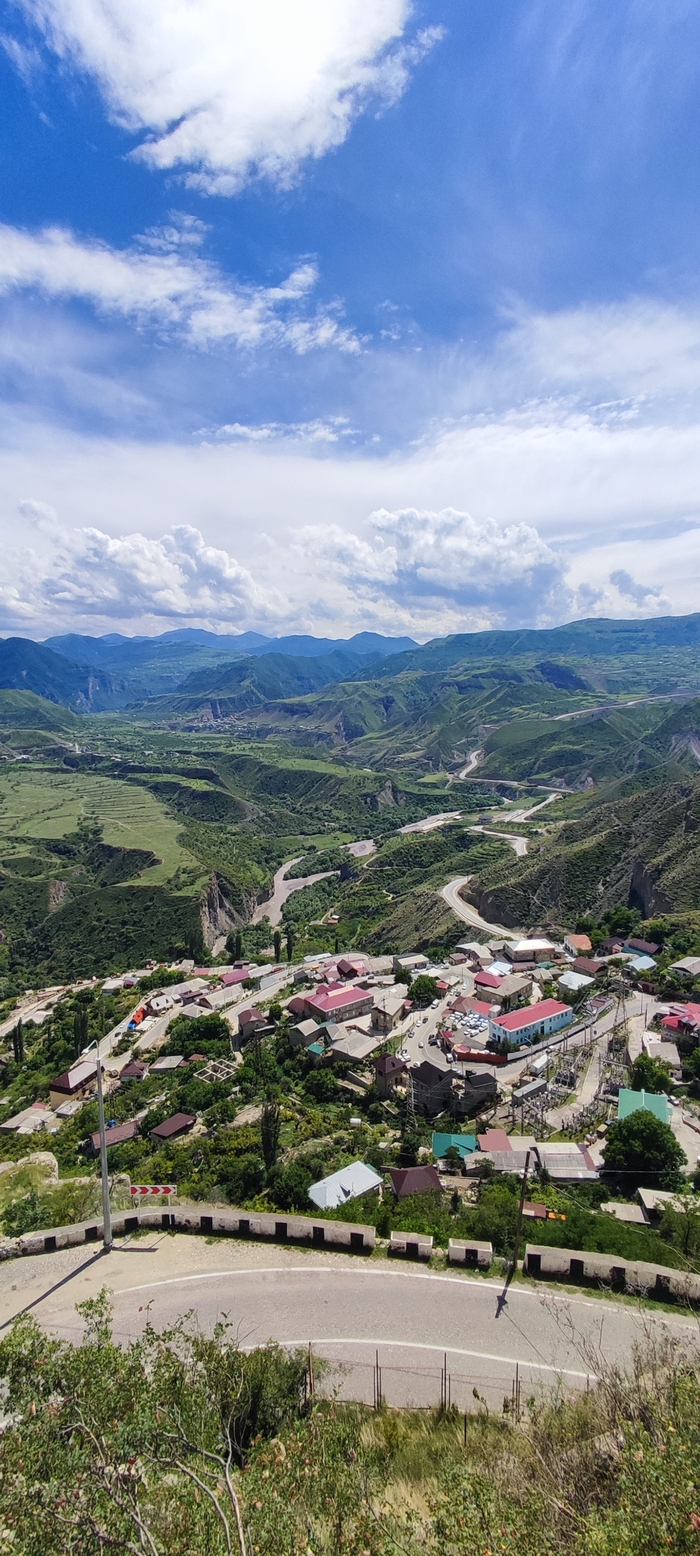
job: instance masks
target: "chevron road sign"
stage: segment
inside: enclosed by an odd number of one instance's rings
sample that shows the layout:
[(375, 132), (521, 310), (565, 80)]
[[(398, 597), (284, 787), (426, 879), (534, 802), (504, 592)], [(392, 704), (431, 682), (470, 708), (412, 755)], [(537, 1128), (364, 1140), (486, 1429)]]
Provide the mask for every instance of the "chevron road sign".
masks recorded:
[(168, 1198), (177, 1195), (177, 1186), (171, 1185), (162, 1185), (158, 1186), (150, 1185), (148, 1186), (130, 1186), (130, 1193), (132, 1198), (159, 1197)]

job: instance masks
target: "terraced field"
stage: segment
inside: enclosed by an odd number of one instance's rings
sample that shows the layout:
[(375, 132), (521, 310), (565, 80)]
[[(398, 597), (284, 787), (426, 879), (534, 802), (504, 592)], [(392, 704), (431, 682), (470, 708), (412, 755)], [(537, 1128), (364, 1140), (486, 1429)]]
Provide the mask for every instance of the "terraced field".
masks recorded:
[(33, 766), (30, 770), (15, 769), (0, 777), (0, 834), (5, 846), (28, 838), (47, 839), (61, 838), (74, 830), (81, 818), (97, 814), (103, 826), (104, 841), (113, 846), (152, 850), (162, 862), (142, 872), (138, 882), (153, 885), (164, 884), (179, 869), (203, 873), (194, 856), (177, 842), (183, 826), (147, 789), (97, 774), (65, 772)]

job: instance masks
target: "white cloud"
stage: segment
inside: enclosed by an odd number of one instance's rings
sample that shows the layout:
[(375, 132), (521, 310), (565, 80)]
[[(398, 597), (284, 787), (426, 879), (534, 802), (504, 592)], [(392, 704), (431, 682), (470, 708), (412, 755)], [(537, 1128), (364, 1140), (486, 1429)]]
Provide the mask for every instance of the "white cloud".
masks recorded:
[(27, 548), (20, 561), (18, 579), (2, 600), (9, 620), (19, 615), (47, 621), (91, 621), (133, 623), (145, 619), (170, 623), (225, 624), (244, 627), (254, 623), (272, 625), (287, 619), (290, 604), (278, 588), (258, 585), (252, 574), (225, 550), (207, 545), (200, 531), (189, 524), (173, 526), (167, 533), (152, 538), (138, 532), (113, 537), (94, 527), (63, 529), (50, 505), (28, 498), (18, 505), (21, 514), (49, 543), (48, 548)]
[(233, 285), (212, 264), (189, 251), (200, 238), (199, 226), (162, 229), (148, 240), (158, 245), (155, 252), (138, 248), (118, 251), (104, 244), (83, 242), (64, 229), (47, 228), (36, 235), (0, 224), (0, 294), (26, 290), (36, 291), (51, 299), (82, 299), (108, 314), (115, 314), (181, 337), (191, 346), (204, 348), (227, 341), (247, 349), (266, 344), (284, 344), (300, 355), (314, 348), (330, 346), (350, 353), (359, 350), (358, 337), (340, 323), (338, 307), (309, 310), (308, 299), (318, 279), (316, 267), (310, 261), (299, 265), (281, 285), (269, 287)]
[(31, 87), (41, 69), (41, 57), (37, 50), (24, 45), (11, 36), (0, 34), (0, 45), (27, 87)]
[(383, 509), (371, 514), (372, 535), (369, 541), (335, 527), (307, 530), (302, 539), (321, 558), (334, 577), (365, 602), (399, 611), (402, 622), (419, 621), (447, 624), (441, 630), (464, 630), (475, 626), (539, 623), (561, 618), (570, 599), (564, 580), (567, 564), (542, 539), (535, 528), (522, 523), (502, 526), (489, 519), (478, 522), (468, 514), (449, 508), (436, 512), (405, 509), (392, 512)]
[(345, 139), (355, 118), (368, 102), (392, 103), (405, 91), (411, 69), (441, 35), (439, 28), (428, 29), (409, 44), (400, 42), (412, 9), (408, 0), (223, 0), (19, 0), (26, 14), (41, 28), (55, 52), (97, 80), (113, 119), (135, 133), (147, 132), (135, 155), (152, 168), (186, 169), (188, 181), (209, 192), (232, 195), (257, 173), (282, 184), (290, 182), (305, 159), (322, 155)]
[(315, 418), (307, 422), (289, 423), (272, 422), (252, 425), (237, 422), (200, 430), (198, 435), (206, 439), (233, 441), (265, 442), (284, 439), (319, 444), (337, 444), (341, 438), (353, 436), (358, 430), (350, 426), (346, 417), (332, 416), (327, 418)]
[(639, 297), (611, 304), (582, 306), (539, 315), (515, 310), (511, 327), (504, 332), (492, 365), (498, 373), (505, 371), (507, 384), (511, 388), (513, 369), (530, 394), (565, 390), (581, 399), (603, 393), (608, 413), (622, 413), (631, 406), (610, 404), (614, 396), (641, 402), (648, 396), (692, 394), (700, 390), (700, 309), (695, 301), (674, 304), (655, 299)]

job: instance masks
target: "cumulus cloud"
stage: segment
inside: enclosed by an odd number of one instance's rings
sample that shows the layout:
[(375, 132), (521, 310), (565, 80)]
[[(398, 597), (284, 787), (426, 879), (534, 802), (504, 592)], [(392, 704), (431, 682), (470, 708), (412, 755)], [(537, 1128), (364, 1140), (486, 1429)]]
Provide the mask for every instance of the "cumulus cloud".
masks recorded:
[(335, 527), (305, 531), (305, 541), (321, 554), (332, 573), (364, 600), (399, 608), (405, 620), (422, 617), (451, 623), (445, 630), (456, 630), (456, 625), (515, 625), (560, 619), (570, 598), (565, 582), (566, 564), (542, 539), (535, 527), (521, 523), (501, 526), (491, 519), (477, 521), (468, 514), (447, 508), (438, 513), (410, 508), (391, 512), (384, 509), (371, 514), (372, 537), (368, 540)]
[(212, 193), (232, 195), (255, 175), (288, 184), (306, 158), (317, 158), (344, 141), (356, 116), (369, 103), (392, 103), (404, 92), (413, 67), (442, 34), (438, 28), (427, 29), (409, 43), (402, 40), (411, 9), (410, 0), (251, 0), (19, 0), (25, 13), (43, 32), (54, 52), (97, 80), (112, 118), (133, 132), (147, 134), (134, 154), (152, 168), (184, 169), (188, 182)]
[(147, 618), (176, 624), (186, 622), (225, 624), (244, 627), (254, 623), (274, 624), (285, 619), (290, 607), (284, 595), (275, 586), (260, 586), (251, 573), (225, 550), (207, 544), (201, 532), (190, 525), (178, 525), (156, 539), (138, 532), (114, 537), (94, 527), (62, 529), (53, 508), (29, 498), (18, 505), (22, 516), (52, 542), (48, 552), (27, 551), (22, 559), (19, 578), (4, 600), (5, 612), (55, 619), (133, 622)]
[(235, 285), (225, 278), (216, 266), (191, 251), (201, 236), (197, 226), (181, 225), (149, 234), (149, 246), (118, 250), (101, 243), (81, 241), (65, 229), (49, 228), (35, 234), (0, 224), (0, 294), (31, 290), (53, 299), (80, 299), (107, 313), (157, 327), (169, 334), (179, 336), (192, 346), (202, 348), (229, 341), (245, 349), (267, 344), (284, 344), (300, 355), (314, 348), (331, 346), (350, 353), (359, 350), (358, 338), (340, 322), (338, 306), (310, 310), (309, 298), (318, 280), (316, 266), (309, 262), (298, 265), (280, 285), (269, 287)]

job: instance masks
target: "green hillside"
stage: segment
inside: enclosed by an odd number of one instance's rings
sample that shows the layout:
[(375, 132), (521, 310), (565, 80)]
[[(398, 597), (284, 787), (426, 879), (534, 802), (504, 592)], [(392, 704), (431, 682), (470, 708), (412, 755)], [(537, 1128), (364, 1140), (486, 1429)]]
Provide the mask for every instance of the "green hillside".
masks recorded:
[(659, 913), (693, 911), (700, 902), (700, 776), (692, 779), (620, 786), (616, 798), (588, 802), (578, 817), (555, 827), (547, 838), (532, 840), (527, 858), (518, 861), (514, 855), (478, 874), (469, 893), (487, 918), (510, 925), (530, 925), (549, 922), (570, 923), (583, 915), (620, 904), (637, 907), (645, 918)]

